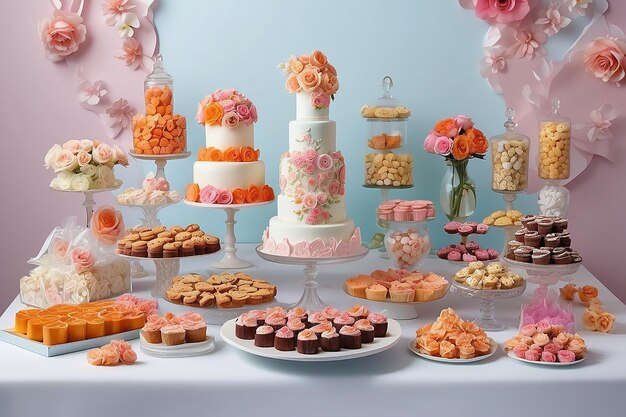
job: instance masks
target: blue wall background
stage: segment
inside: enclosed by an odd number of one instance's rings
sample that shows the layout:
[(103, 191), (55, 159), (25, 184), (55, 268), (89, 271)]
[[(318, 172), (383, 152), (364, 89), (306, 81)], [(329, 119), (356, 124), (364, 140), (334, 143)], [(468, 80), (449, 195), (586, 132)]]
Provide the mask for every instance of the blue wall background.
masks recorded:
[[(480, 129), (489, 137), (503, 132), (505, 104), (479, 75), (479, 61), (483, 55), (481, 44), (487, 27), (469, 11), (462, 9), (456, 1), (392, 0), (381, 2), (358, 0), (319, 0), (312, 2), (285, 0), (246, 0), (176, 1), (161, 1), (155, 14), (162, 52), (167, 70), (175, 77), (175, 110), (188, 117), (188, 148), (195, 154), (187, 160), (169, 162), (166, 175), (174, 188), (183, 192), (187, 183), (192, 181), (192, 167), (197, 149), (204, 144), (204, 129), (194, 120), (197, 103), (207, 94), (218, 88), (236, 88), (249, 96), (258, 107), (259, 121), (255, 128), (255, 139), (267, 168), (266, 181), (278, 191), (278, 163), (280, 154), (287, 149), (288, 122), (295, 118), (295, 98), (284, 89), (284, 77), (276, 66), (293, 54), (297, 55), (319, 49), (325, 52), (338, 71), (340, 89), (331, 108), (331, 118), (337, 122), (337, 145), (345, 156), (348, 169), (347, 187), (348, 213), (362, 229), (365, 241), (376, 231), (374, 211), (381, 198), (378, 190), (363, 189), (363, 157), (366, 152), (367, 126), (360, 116), (359, 109), (381, 95), (380, 80), (387, 74), (393, 77), (395, 95), (412, 109), (406, 150), (414, 156), (414, 189), (392, 191), (391, 198), (431, 199), (439, 206), (439, 187), (445, 168), (442, 158), (424, 153), (422, 149), (423, 138), (438, 119), (461, 113), (471, 115)], [(162, 210), (160, 217), (164, 224), (197, 223), (223, 237), (225, 215), (222, 211), (202, 210), (181, 204)], [(476, 160), (470, 163), (470, 175), (477, 182), (478, 206), (473, 219), (479, 221), (494, 210), (504, 207), (501, 196), (490, 190), (491, 162)], [(239, 242), (257, 242), (276, 208), (275, 204), (264, 207), (241, 211), (237, 216), (237, 236)], [(446, 218), (440, 212), (438, 219), (430, 224), (434, 249), (453, 241), (441, 231)], [(501, 230), (492, 229), (488, 235), (480, 238), (482, 244), (501, 249), (503, 238)], [(537, 211), (535, 195), (520, 196), (516, 204), (523, 212)], [(144, 162), (145, 173), (155, 166)]]

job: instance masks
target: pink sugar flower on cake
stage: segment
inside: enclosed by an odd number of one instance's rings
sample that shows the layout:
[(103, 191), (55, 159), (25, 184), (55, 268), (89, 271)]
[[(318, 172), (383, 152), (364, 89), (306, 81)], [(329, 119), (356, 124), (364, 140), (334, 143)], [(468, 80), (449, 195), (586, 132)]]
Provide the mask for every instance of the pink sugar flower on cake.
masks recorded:
[(233, 196), (231, 191), (229, 190), (220, 190), (217, 196), (216, 201), (217, 204), (231, 204), (233, 201)]
[(293, 248), (292, 254), (296, 257), (307, 257), (311, 256), (308, 243), (306, 241), (302, 241), (295, 244)]
[(200, 202), (204, 203), (205, 204), (214, 204), (217, 199), (219, 194), (219, 190), (218, 190), (214, 187), (211, 185), (206, 185), (200, 192)]

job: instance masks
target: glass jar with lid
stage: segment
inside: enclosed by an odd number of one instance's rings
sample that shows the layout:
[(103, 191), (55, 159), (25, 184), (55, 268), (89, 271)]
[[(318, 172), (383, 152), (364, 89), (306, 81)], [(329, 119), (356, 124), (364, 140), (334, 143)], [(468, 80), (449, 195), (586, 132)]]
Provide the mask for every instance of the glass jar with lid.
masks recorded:
[(361, 116), (368, 122), (369, 128), (368, 147), (373, 151), (365, 155), (365, 186), (372, 187), (404, 188), (412, 186), (412, 156), (407, 153), (400, 153), (401, 149), (406, 141), (408, 122), (411, 113), (409, 108), (401, 104), (399, 100), (391, 95), (393, 84), (391, 77), (385, 76), (382, 81), (383, 95), (371, 105), (366, 105), (361, 108)]
[(570, 119), (559, 114), (560, 101), (557, 97), (552, 100), (552, 113), (540, 120), (539, 128), (538, 174), (541, 179), (550, 180), (565, 180), (569, 178), (570, 174), (570, 156), (571, 134), (571, 124)]
[(162, 116), (169, 114), (173, 114), (173, 83), (174, 79), (170, 74), (166, 72), (163, 66), (163, 58), (161, 54), (157, 54), (153, 70), (144, 80), (144, 93), (146, 109), (146, 114), (151, 115), (158, 114)]
[(526, 190), (528, 186), (528, 163), (529, 157), (530, 141), (528, 137), (515, 131), (517, 124), (514, 120), (515, 114), (514, 110), (509, 107), (505, 113), (507, 120), (504, 124), (506, 130), (503, 134), (490, 138), (492, 161), (492, 190), (499, 193), (513, 193), (522, 192)]

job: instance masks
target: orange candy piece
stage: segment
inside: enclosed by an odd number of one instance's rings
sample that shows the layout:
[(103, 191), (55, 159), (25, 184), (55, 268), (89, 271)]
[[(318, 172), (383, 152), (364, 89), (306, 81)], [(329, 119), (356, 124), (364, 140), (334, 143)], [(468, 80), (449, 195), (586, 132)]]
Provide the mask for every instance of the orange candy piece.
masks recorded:
[(57, 321), (50, 323), (43, 326), (43, 343), (48, 346), (53, 345), (67, 343), (68, 341), (68, 324), (62, 321)]
[(152, 87), (145, 90), (146, 115), (140, 114), (135, 115), (132, 120), (133, 126), (133, 151), (139, 154), (158, 155), (183, 153), (186, 148), (186, 117), (173, 113), (172, 92), (169, 86), (164, 87)]
[(17, 312), (15, 316), (15, 322), (14, 329), (16, 333), (27, 334), (27, 329), (28, 323), (30, 319), (35, 318), (40, 310), (38, 309), (29, 309), (23, 310)]

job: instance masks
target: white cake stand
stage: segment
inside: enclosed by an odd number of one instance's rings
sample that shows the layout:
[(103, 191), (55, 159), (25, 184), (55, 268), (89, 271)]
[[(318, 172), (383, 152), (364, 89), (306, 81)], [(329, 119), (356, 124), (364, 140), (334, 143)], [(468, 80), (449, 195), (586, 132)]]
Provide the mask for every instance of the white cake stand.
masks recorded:
[(361, 259), (367, 255), (370, 249), (362, 245), (360, 251), (354, 254), (346, 256), (324, 257), (319, 258), (283, 256), (265, 253), (261, 250), (263, 246), (262, 244), (256, 247), (256, 251), (259, 256), (265, 260), (275, 263), (289, 265), (301, 265), (305, 266), (304, 271), (305, 280), (303, 293), (300, 299), (297, 303), (288, 306), (289, 309), (297, 307), (300, 307), (307, 311), (318, 311), (329, 306), (320, 299), (317, 290), (317, 284), (316, 279), (319, 273), (319, 265), (326, 265), (352, 262)]
[(137, 208), (143, 211), (143, 216), (141, 226), (152, 228), (162, 225), (158, 217), (158, 211), (166, 207), (179, 203), (182, 199), (181, 196), (178, 200), (160, 204), (127, 204), (118, 202), (119, 205), (132, 208)]
[(252, 263), (241, 259), (236, 256), (237, 249), (235, 245), (236, 244), (235, 227), (235, 215), (240, 209), (260, 207), (271, 203), (275, 200), (270, 201), (245, 204), (207, 204), (195, 202), (190, 202), (185, 200), (185, 204), (195, 207), (225, 210), (227, 217), (226, 222), (226, 233), (224, 241), (224, 256), (221, 260), (210, 265), (212, 268), (223, 269), (239, 269), (251, 267)]
[(82, 205), (86, 208), (87, 229), (90, 227), (91, 220), (93, 213), (93, 208), (95, 205), (94, 194), (113, 191), (120, 188), (122, 184), (122, 180), (117, 180), (116, 185), (112, 187), (96, 189), (92, 189), (83, 191), (63, 190), (57, 189), (51, 187), (52, 190), (60, 192), (75, 193), (82, 193), (84, 196), (84, 201)]
[(191, 152), (187, 151), (182, 153), (177, 154), (159, 155), (153, 155), (139, 154), (132, 152), (128, 152), (132, 157), (137, 160), (150, 160), (154, 161), (157, 168), (155, 178), (161, 178), (166, 179), (165, 174), (165, 167), (168, 161), (171, 160), (184, 159), (190, 156)]

